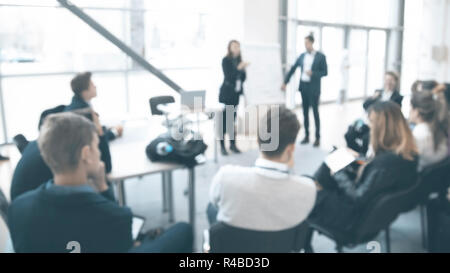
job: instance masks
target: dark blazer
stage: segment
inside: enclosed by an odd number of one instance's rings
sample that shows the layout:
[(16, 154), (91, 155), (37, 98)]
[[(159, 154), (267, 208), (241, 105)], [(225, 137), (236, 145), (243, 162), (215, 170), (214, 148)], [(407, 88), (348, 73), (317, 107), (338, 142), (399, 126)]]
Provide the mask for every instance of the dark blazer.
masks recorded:
[[(311, 68), (312, 74), (310, 84), (310, 88), (315, 92), (321, 92), (321, 78), (328, 75), (328, 69), (326, 60), (326, 56), (322, 53), (318, 51), (316, 51), (313, 63)], [(303, 70), (304, 60), (306, 53), (302, 53), (296, 61), (289, 71), (285, 78), (284, 83), (287, 84), (292, 76), (295, 72), (298, 66), (303, 74)], [(302, 91), (304, 88), (304, 84), (300, 78), (299, 91)]]
[(76, 95), (74, 95), (70, 104), (66, 106), (65, 110), (63, 111), (72, 111), (91, 107), (88, 103), (83, 100), (80, 96)]
[(9, 209), (8, 222), (15, 251), (19, 253), (34, 253), (38, 252), (47, 253), (66, 253), (71, 251), (66, 249), (67, 243), (71, 241), (76, 241), (80, 243), (82, 253), (103, 252), (127, 252), (133, 245), (131, 226), (132, 222), (132, 214), (129, 208), (121, 207), (113, 200), (111, 187), (106, 193), (99, 194), (95, 192), (64, 192), (58, 191), (53, 187), (48, 188), (48, 182), (40, 187), (21, 196), (14, 200)]
[[(38, 146), (37, 141), (31, 141), (26, 147), (14, 171), (11, 186), (10, 195), (12, 200), (16, 199), (20, 195), (24, 193), (35, 189), (44, 183), (53, 178), (53, 174), (43, 159)], [(107, 173), (111, 172), (112, 166), (108, 141), (107, 141), (103, 135), (100, 139), (99, 148), (101, 152), (101, 158), (105, 165), (105, 169)]]
[[(222, 67), (224, 75), (224, 80), (219, 93), (219, 102), (223, 103), (226, 105), (239, 105), (239, 98), (242, 93), (243, 95), (243, 83), (246, 79), (246, 70), (239, 71), (233, 63), (232, 58), (224, 57), (222, 61)], [(236, 87), (236, 83), (239, 78), (242, 82), (242, 89), (239, 93), (235, 91)]]
[(314, 175), (319, 184), (324, 185), (324, 189), (318, 192), (315, 206), (310, 216), (313, 222), (319, 223), (325, 226), (340, 230), (350, 230), (352, 226), (359, 217), (367, 204), (384, 193), (393, 192), (406, 189), (414, 185), (417, 178), (417, 157), (414, 161), (407, 160), (398, 155), (391, 152), (384, 152), (377, 155), (365, 166), (363, 171), (359, 178), (353, 177), (345, 171), (339, 171), (331, 177), (330, 170), (324, 163)]
[(35, 189), (52, 178), (54, 177), (51, 171), (44, 161), (41, 155), (36, 141), (31, 141), (26, 147), (23, 153), (21, 158), (15, 168), (12, 180), (10, 192), (11, 200), (15, 200), (18, 196), (24, 193)]
[[(402, 105), (403, 96), (398, 92), (400, 91), (395, 90), (392, 95), (390, 99), (390, 101), (392, 101), (396, 103), (401, 107)], [(379, 97), (375, 98), (367, 98), (363, 104), (363, 108), (367, 111), (368, 110), (370, 106), (379, 101), (380, 101), (381, 97), (380, 95)], [(382, 95), (383, 90), (381, 89), (374, 91), (377, 92), (381, 92)]]
[[(72, 111), (87, 108), (91, 107), (88, 103), (83, 100), (80, 96), (76, 95), (75, 94), (72, 98), (71, 104), (65, 107), (64, 111)], [(103, 126), (103, 130), (107, 140), (110, 141), (114, 140), (116, 137), (116, 135), (109, 129)]]

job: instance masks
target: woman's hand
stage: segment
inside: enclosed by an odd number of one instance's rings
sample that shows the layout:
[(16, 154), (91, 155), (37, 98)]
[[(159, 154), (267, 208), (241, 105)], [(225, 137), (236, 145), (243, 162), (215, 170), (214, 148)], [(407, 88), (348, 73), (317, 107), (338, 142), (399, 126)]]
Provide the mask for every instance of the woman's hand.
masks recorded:
[(243, 70), (250, 65), (250, 63), (241, 61), (237, 67), (238, 70)]
[(323, 188), (318, 181), (314, 181), (315, 185), (316, 185), (316, 189), (319, 191), (323, 190)]

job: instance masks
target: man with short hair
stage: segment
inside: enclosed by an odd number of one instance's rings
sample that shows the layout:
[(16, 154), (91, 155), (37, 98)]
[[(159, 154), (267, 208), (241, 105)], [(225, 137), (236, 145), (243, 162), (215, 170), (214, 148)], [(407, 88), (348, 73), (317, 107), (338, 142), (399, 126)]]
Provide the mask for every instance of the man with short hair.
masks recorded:
[[(91, 100), (97, 96), (97, 91), (96, 86), (92, 80), (92, 72), (84, 72), (76, 75), (71, 81), (70, 85), (74, 95), (72, 99), (71, 104), (66, 107), (64, 111), (72, 111), (85, 108), (91, 107)], [(119, 125), (111, 128), (103, 128), (105, 134), (108, 140), (113, 140), (118, 137), (121, 137), (123, 133), (123, 126)]]
[[(26, 146), (19, 161), (15, 167), (10, 189), (10, 196), (11, 200), (15, 200), (19, 196), (24, 193), (35, 189), (49, 180), (53, 177), (53, 175), (50, 169), (45, 162), (42, 157), (37, 141), (31, 141)], [(101, 158), (105, 165), (106, 174), (110, 172), (112, 168), (111, 157), (108, 142), (104, 136), (100, 136), (99, 148), (101, 152)], [(72, 112), (84, 116), (93, 122), (97, 129), (97, 133), (100, 133), (101, 127), (97, 116), (90, 108), (75, 110)]]
[(208, 207), (208, 217), (210, 224), (220, 221), (235, 227), (254, 230), (267, 231), (275, 231), (288, 229), (297, 226), (306, 219), (313, 207), (315, 201), (316, 189), (314, 182), (309, 178), (293, 175), (290, 169), (294, 166), (294, 159), (295, 143), (300, 127), (299, 121), (293, 112), (284, 107), (273, 106), (260, 121), (258, 133), (258, 142), (261, 152), (253, 167), (245, 167), (230, 165), (222, 167), (214, 177), (210, 189), (210, 203)]
[[(108, 186), (105, 176), (105, 165), (100, 159), (99, 141), (96, 126), (86, 118), (72, 113), (51, 114), (47, 117), (41, 129), (37, 143), (43, 159), (53, 173), (53, 178), (36, 189), (20, 196), (9, 206), (8, 221), (15, 252), (70, 252), (69, 242), (76, 242), (81, 247), (80, 251), (84, 253), (97, 252), (127, 252), (133, 247), (134, 243), (132, 239), (132, 214), (130, 209), (126, 207), (120, 207), (114, 200), (112, 189)], [(143, 241), (141, 245), (132, 251), (149, 252), (192, 252), (192, 228), (186, 224), (177, 224), (153, 241)]]
[(314, 44), (315, 40), (312, 33), (305, 37), (305, 43), (306, 53), (301, 54), (289, 71), (285, 78), (281, 88), (284, 92), (286, 90), (286, 86), (298, 67), (300, 67), (301, 72), (299, 88), (302, 98), (302, 105), (304, 118), (305, 132), (305, 137), (300, 144), (305, 144), (309, 143), (309, 108), (312, 107), (314, 117), (316, 133), (315, 134), (316, 139), (313, 145), (315, 147), (320, 146), (320, 120), (319, 109), (321, 89), (321, 78), (327, 76), (328, 72), (326, 57), (322, 52), (314, 50)]

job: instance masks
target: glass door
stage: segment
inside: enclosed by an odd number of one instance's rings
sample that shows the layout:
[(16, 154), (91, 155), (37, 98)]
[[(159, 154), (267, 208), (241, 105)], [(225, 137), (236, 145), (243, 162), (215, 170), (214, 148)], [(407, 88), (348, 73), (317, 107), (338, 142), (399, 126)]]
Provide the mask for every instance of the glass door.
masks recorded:
[(338, 99), (340, 91), (342, 84), (342, 66), (344, 50), (344, 29), (335, 27), (324, 27), (322, 30), (322, 51), (326, 56), (327, 63), (328, 67), (328, 76), (324, 77), (322, 80), (321, 101), (335, 101)]
[(384, 79), (386, 50), (386, 32), (381, 30), (371, 30), (369, 33), (369, 49), (368, 60), (367, 95), (370, 96), (373, 94), (374, 90), (382, 88)]
[(367, 30), (351, 29), (349, 37), (349, 77), (347, 98), (351, 99), (364, 97), (366, 88), (366, 77), (367, 55)]

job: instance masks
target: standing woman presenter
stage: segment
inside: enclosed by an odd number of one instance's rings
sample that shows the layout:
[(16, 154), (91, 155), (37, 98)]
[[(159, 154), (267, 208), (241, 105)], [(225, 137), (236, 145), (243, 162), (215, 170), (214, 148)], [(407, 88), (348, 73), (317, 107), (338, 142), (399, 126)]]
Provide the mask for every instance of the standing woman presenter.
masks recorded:
[(225, 147), (225, 134), (228, 134), (230, 139), (230, 150), (235, 153), (240, 153), (240, 152), (236, 145), (236, 112), (240, 97), (243, 93), (243, 84), (246, 79), (246, 72), (245, 70), (249, 63), (242, 61), (240, 46), (239, 42), (235, 40), (229, 41), (227, 54), (222, 61), (222, 67), (224, 75), (224, 80), (220, 89), (219, 98), (219, 102), (225, 105), (222, 115), (222, 121), (221, 150), (222, 155), (229, 155)]

